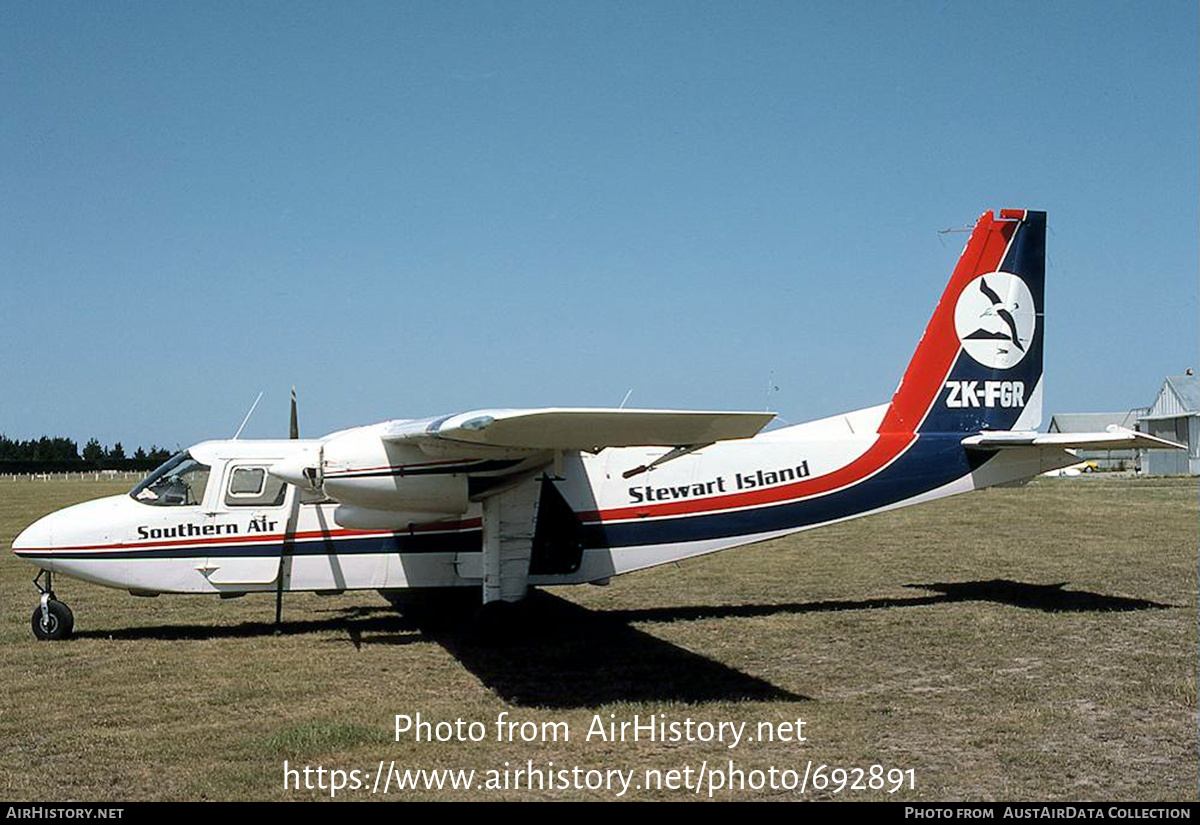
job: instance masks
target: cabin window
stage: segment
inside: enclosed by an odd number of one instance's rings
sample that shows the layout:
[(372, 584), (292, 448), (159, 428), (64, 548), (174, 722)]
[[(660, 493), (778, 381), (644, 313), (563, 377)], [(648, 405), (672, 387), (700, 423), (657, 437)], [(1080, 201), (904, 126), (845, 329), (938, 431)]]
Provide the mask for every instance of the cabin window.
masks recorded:
[(229, 483), (225, 498), (226, 506), (278, 506), (283, 503), (286, 493), (286, 486), (284, 482), (269, 475), (264, 466), (239, 466), (234, 468), (230, 474)]
[(131, 491), (130, 495), (139, 502), (156, 506), (192, 506), (202, 504), (210, 473), (210, 467), (193, 459), (188, 452), (184, 451), (174, 456), (154, 471)]
[(262, 495), (266, 474), (265, 468), (255, 467), (239, 467), (233, 471), (229, 491), (231, 496), (241, 496), (256, 497)]

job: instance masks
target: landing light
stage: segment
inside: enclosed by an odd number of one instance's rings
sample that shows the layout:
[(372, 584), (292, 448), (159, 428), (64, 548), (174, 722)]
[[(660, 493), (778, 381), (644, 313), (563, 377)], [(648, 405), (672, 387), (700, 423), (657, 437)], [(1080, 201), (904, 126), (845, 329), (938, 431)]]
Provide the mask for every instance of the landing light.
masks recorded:
[(485, 429), (494, 423), (494, 417), (489, 415), (483, 415), (468, 420), (460, 425), (461, 429), (475, 431), (480, 431)]

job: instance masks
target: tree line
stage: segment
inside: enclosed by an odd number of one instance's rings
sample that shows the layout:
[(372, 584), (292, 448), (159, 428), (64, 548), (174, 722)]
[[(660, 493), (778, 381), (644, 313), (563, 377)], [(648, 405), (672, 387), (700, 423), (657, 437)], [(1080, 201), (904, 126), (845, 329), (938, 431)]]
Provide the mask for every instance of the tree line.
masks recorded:
[(173, 451), (153, 445), (148, 450), (140, 446), (129, 455), (120, 441), (110, 447), (103, 445), (95, 438), (88, 440), (81, 453), (76, 442), (69, 438), (44, 436), (35, 440), (17, 441), (0, 433), (0, 473), (84, 471), (93, 469), (146, 470), (154, 468), (170, 457)]

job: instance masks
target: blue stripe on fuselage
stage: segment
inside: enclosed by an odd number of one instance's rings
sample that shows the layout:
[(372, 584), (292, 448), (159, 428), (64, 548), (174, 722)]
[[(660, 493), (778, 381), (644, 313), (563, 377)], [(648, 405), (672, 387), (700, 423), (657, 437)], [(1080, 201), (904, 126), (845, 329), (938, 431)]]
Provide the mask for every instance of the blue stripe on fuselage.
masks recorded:
[[(684, 543), (809, 527), (858, 515), (910, 499), (945, 485), (976, 470), (992, 453), (963, 449), (960, 434), (923, 434), (903, 455), (879, 473), (847, 488), (802, 500), (735, 511), (583, 526), (584, 550)], [(382, 554), (414, 554), (444, 552), (480, 552), (482, 531), (475, 529), (458, 532), (427, 534), (396, 533), (388, 535), (305, 541), (287, 545), (287, 556)], [(115, 550), (26, 552), (21, 556), (30, 559), (113, 559), (266, 557), (280, 555), (283, 543), (257, 543), (137, 549), (128, 547)]]
[(861, 514), (909, 499), (940, 487), (968, 474), (982, 464), (990, 454), (967, 451), (961, 446), (961, 434), (925, 434), (904, 454), (881, 472), (863, 481), (838, 491), (804, 500), (731, 512), (585, 526), (585, 548), (640, 546), (690, 542), (764, 533), (813, 526)]
[(469, 531), (431, 534), (398, 533), (386, 535), (303, 541), (293, 543), (275, 542), (258, 542), (242, 544), (198, 545), (147, 548), (125, 547), (113, 550), (55, 550), (22, 552), (21, 557), (29, 559), (87, 559), (238, 558), (279, 556), (282, 549), (288, 557), (336, 554), (341, 555), (430, 553), (479, 550), (481, 545), (481, 531), (477, 529)]

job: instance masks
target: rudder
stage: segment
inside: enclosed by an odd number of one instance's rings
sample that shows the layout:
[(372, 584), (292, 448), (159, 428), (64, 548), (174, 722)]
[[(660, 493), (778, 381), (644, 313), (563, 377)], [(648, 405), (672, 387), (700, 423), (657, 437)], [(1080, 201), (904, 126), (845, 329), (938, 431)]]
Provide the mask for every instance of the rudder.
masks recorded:
[(1002, 210), (998, 218), (989, 210), (978, 221), (884, 417), (879, 432), (971, 432), (1036, 428), (1040, 423), (1044, 328), (1043, 323), (1046, 213), (1026, 210)]

